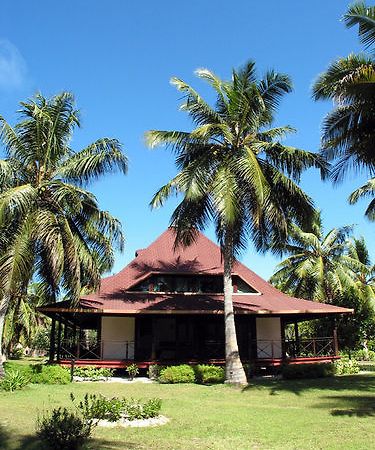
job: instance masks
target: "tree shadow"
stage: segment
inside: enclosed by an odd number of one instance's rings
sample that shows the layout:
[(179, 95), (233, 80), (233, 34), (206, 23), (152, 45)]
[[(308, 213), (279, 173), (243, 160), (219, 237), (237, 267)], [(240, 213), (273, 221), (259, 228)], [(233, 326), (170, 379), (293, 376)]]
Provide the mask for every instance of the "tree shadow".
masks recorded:
[(106, 439), (102, 438), (91, 438), (88, 442), (84, 447), (85, 450), (117, 450), (130, 449), (139, 448), (138, 444), (130, 442), (118, 441), (110, 441)]
[(12, 437), (10, 432), (2, 425), (0, 425), (0, 449), (6, 450), (10, 448), (10, 444)]
[(344, 395), (340, 396), (331, 396), (319, 397), (325, 401), (313, 406), (316, 408), (325, 408), (323, 409), (331, 408), (330, 414), (333, 416), (366, 417), (371, 417), (375, 416), (375, 396), (357, 396)]
[(360, 375), (351, 375), (311, 379), (289, 380), (279, 379), (251, 380), (248, 386), (243, 388), (243, 392), (254, 389), (254, 387), (259, 388), (269, 389), (270, 395), (274, 395), (279, 392), (289, 392), (299, 396), (308, 391), (317, 389), (330, 391), (343, 391), (347, 390), (364, 391), (367, 393), (375, 392), (375, 377), (367, 374)]

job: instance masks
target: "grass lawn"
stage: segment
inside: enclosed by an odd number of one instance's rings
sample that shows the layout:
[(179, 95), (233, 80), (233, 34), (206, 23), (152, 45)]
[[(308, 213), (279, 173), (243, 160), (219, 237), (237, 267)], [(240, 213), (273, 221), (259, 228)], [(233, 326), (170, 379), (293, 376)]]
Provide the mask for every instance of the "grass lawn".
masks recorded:
[(315, 380), (286, 381), (263, 380), (254, 382), (244, 390), (223, 385), (213, 386), (143, 384), (77, 383), (62, 386), (32, 385), (24, 390), (11, 393), (0, 392), (0, 448), (4, 450), (13, 449), (40, 449), (40, 444), (34, 439), (35, 421), (38, 411), (62, 405), (70, 405), (69, 393), (73, 392), (77, 397), (87, 392), (95, 392), (110, 396), (159, 397), (163, 399), (162, 413), (171, 419), (170, 423), (161, 427), (138, 429), (97, 429), (89, 445), (91, 449), (252, 449), (362, 449), (375, 448), (374, 418), (375, 414), (375, 372), (357, 375)]

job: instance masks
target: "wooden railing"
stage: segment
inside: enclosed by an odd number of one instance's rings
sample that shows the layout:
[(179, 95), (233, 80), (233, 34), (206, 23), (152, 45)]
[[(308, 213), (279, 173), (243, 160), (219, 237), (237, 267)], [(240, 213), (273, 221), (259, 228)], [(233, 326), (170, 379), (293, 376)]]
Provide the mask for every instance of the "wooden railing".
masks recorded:
[(82, 339), (78, 341), (73, 339), (63, 339), (60, 344), (60, 348), (58, 352), (58, 359), (106, 359), (134, 359), (134, 355), (135, 345), (134, 341), (107, 340), (93, 341)]

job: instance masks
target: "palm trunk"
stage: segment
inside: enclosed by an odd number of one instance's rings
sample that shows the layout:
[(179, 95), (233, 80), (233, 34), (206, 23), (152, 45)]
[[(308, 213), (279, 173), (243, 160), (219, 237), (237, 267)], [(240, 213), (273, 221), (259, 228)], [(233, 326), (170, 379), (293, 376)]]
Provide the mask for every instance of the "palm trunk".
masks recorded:
[(0, 304), (0, 378), (1, 378), (5, 375), (4, 366), (5, 356), (3, 353), (3, 336), (5, 320), (6, 314), (8, 309), (9, 301), (8, 296), (5, 296), (1, 299)]
[(227, 235), (225, 239), (223, 252), (224, 266), (224, 310), (225, 332), (225, 347), (226, 369), (226, 382), (234, 384), (247, 384), (247, 379), (245, 373), (239, 354), (236, 331), (234, 318), (234, 314), (232, 296), (233, 291), (232, 280), (233, 252), (233, 242), (232, 237)]

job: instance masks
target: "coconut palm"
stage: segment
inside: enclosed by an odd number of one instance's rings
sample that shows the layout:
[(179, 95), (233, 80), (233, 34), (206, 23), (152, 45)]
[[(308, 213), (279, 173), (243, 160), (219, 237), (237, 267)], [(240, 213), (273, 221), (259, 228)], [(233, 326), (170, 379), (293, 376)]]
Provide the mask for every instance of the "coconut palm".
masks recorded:
[(288, 240), (283, 250), (290, 255), (279, 264), (276, 272), (269, 280), (281, 290), (297, 297), (323, 302), (336, 303), (339, 298), (348, 291), (353, 292), (360, 299), (371, 285), (363, 280), (368, 277), (373, 269), (369, 264), (367, 251), (363, 240), (348, 240), (353, 230), (350, 226), (335, 228), (324, 234), (320, 214), (316, 214), (311, 229), (306, 231), (295, 225), (291, 224)]
[(9, 306), (5, 321), (4, 332), (4, 344), (7, 354), (11, 354), (15, 350), (17, 345), (21, 342), (23, 346), (31, 347), (36, 334), (42, 329), (46, 327), (49, 321), (45, 316), (38, 312), (37, 308), (48, 303), (49, 299), (42, 296), (45, 290), (41, 283), (32, 283), (27, 287), (27, 292), (17, 295), (13, 295), (11, 304)]
[(296, 184), (303, 170), (309, 167), (318, 167), (325, 176), (326, 164), (321, 156), (281, 144), (280, 139), (293, 130), (290, 126), (271, 128), (274, 115), (283, 95), (291, 91), (291, 83), (288, 76), (269, 70), (262, 79), (257, 79), (254, 62), (250, 61), (242, 69), (233, 71), (231, 81), (224, 81), (207, 69), (196, 70), (197, 76), (207, 82), (216, 95), (216, 104), (212, 107), (189, 85), (180, 79), (172, 78), (171, 83), (186, 96), (180, 109), (187, 112), (196, 127), (191, 132), (151, 130), (145, 134), (149, 147), (164, 145), (172, 149), (176, 155), (177, 175), (157, 192), (151, 202), (152, 207), (160, 207), (169, 196), (182, 193), (183, 199), (172, 215), (171, 224), (176, 228), (176, 244), (189, 245), (194, 239), (198, 230), (203, 230), (212, 220), (222, 250), (224, 269), (224, 298), (226, 377), (228, 382), (245, 383), (246, 379), (239, 355), (235, 327), (232, 299), (232, 268), (237, 254), (245, 248), (249, 237), (259, 251), (265, 250), (272, 240), (284, 240), (287, 232), (287, 225), (290, 220), (303, 221), (308, 219), (313, 210), (312, 201)]
[(22, 102), (20, 111), (21, 121), (13, 127), (0, 115), (0, 136), (6, 155), (0, 163), (0, 348), (5, 315), (14, 294), (26, 292), (28, 284), (33, 277), (45, 287), (45, 296), (54, 302), (60, 290), (69, 295), (72, 301), (77, 301), (82, 285), (93, 289), (98, 286), (101, 273), (113, 265), (113, 246), (122, 249), (123, 239), (120, 223), (107, 212), (100, 210), (96, 197), (85, 188), (90, 182), (105, 174), (118, 170), (125, 173), (127, 169), (127, 161), (117, 140), (108, 138), (99, 139), (82, 150), (77, 152), (70, 148), (70, 142), (74, 129), (80, 125), (78, 112), (74, 106), (74, 97), (69, 93), (63, 93), (47, 99), (39, 95), (27, 102)]
[[(315, 100), (330, 99), (334, 101), (335, 107), (326, 117), (323, 122), (322, 151), (328, 158), (336, 162), (332, 172), (334, 182), (340, 181), (350, 171), (364, 171), (369, 174), (372, 179), (369, 183), (356, 191), (350, 196), (350, 202), (354, 203), (360, 198), (366, 196), (374, 197), (372, 187), (374, 182), (375, 166), (375, 67), (375, 61), (371, 52), (371, 55), (361, 54), (353, 54), (333, 62), (325, 72), (319, 76), (313, 87), (313, 95)], [(344, 17), (344, 21), (348, 27), (359, 25), (359, 38), (367, 47), (375, 44), (375, 7), (367, 7), (363, 1), (350, 7)], [(374, 216), (373, 211), (375, 204), (371, 203), (369, 208), (366, 212), (367, 217), (373, 220)]]

